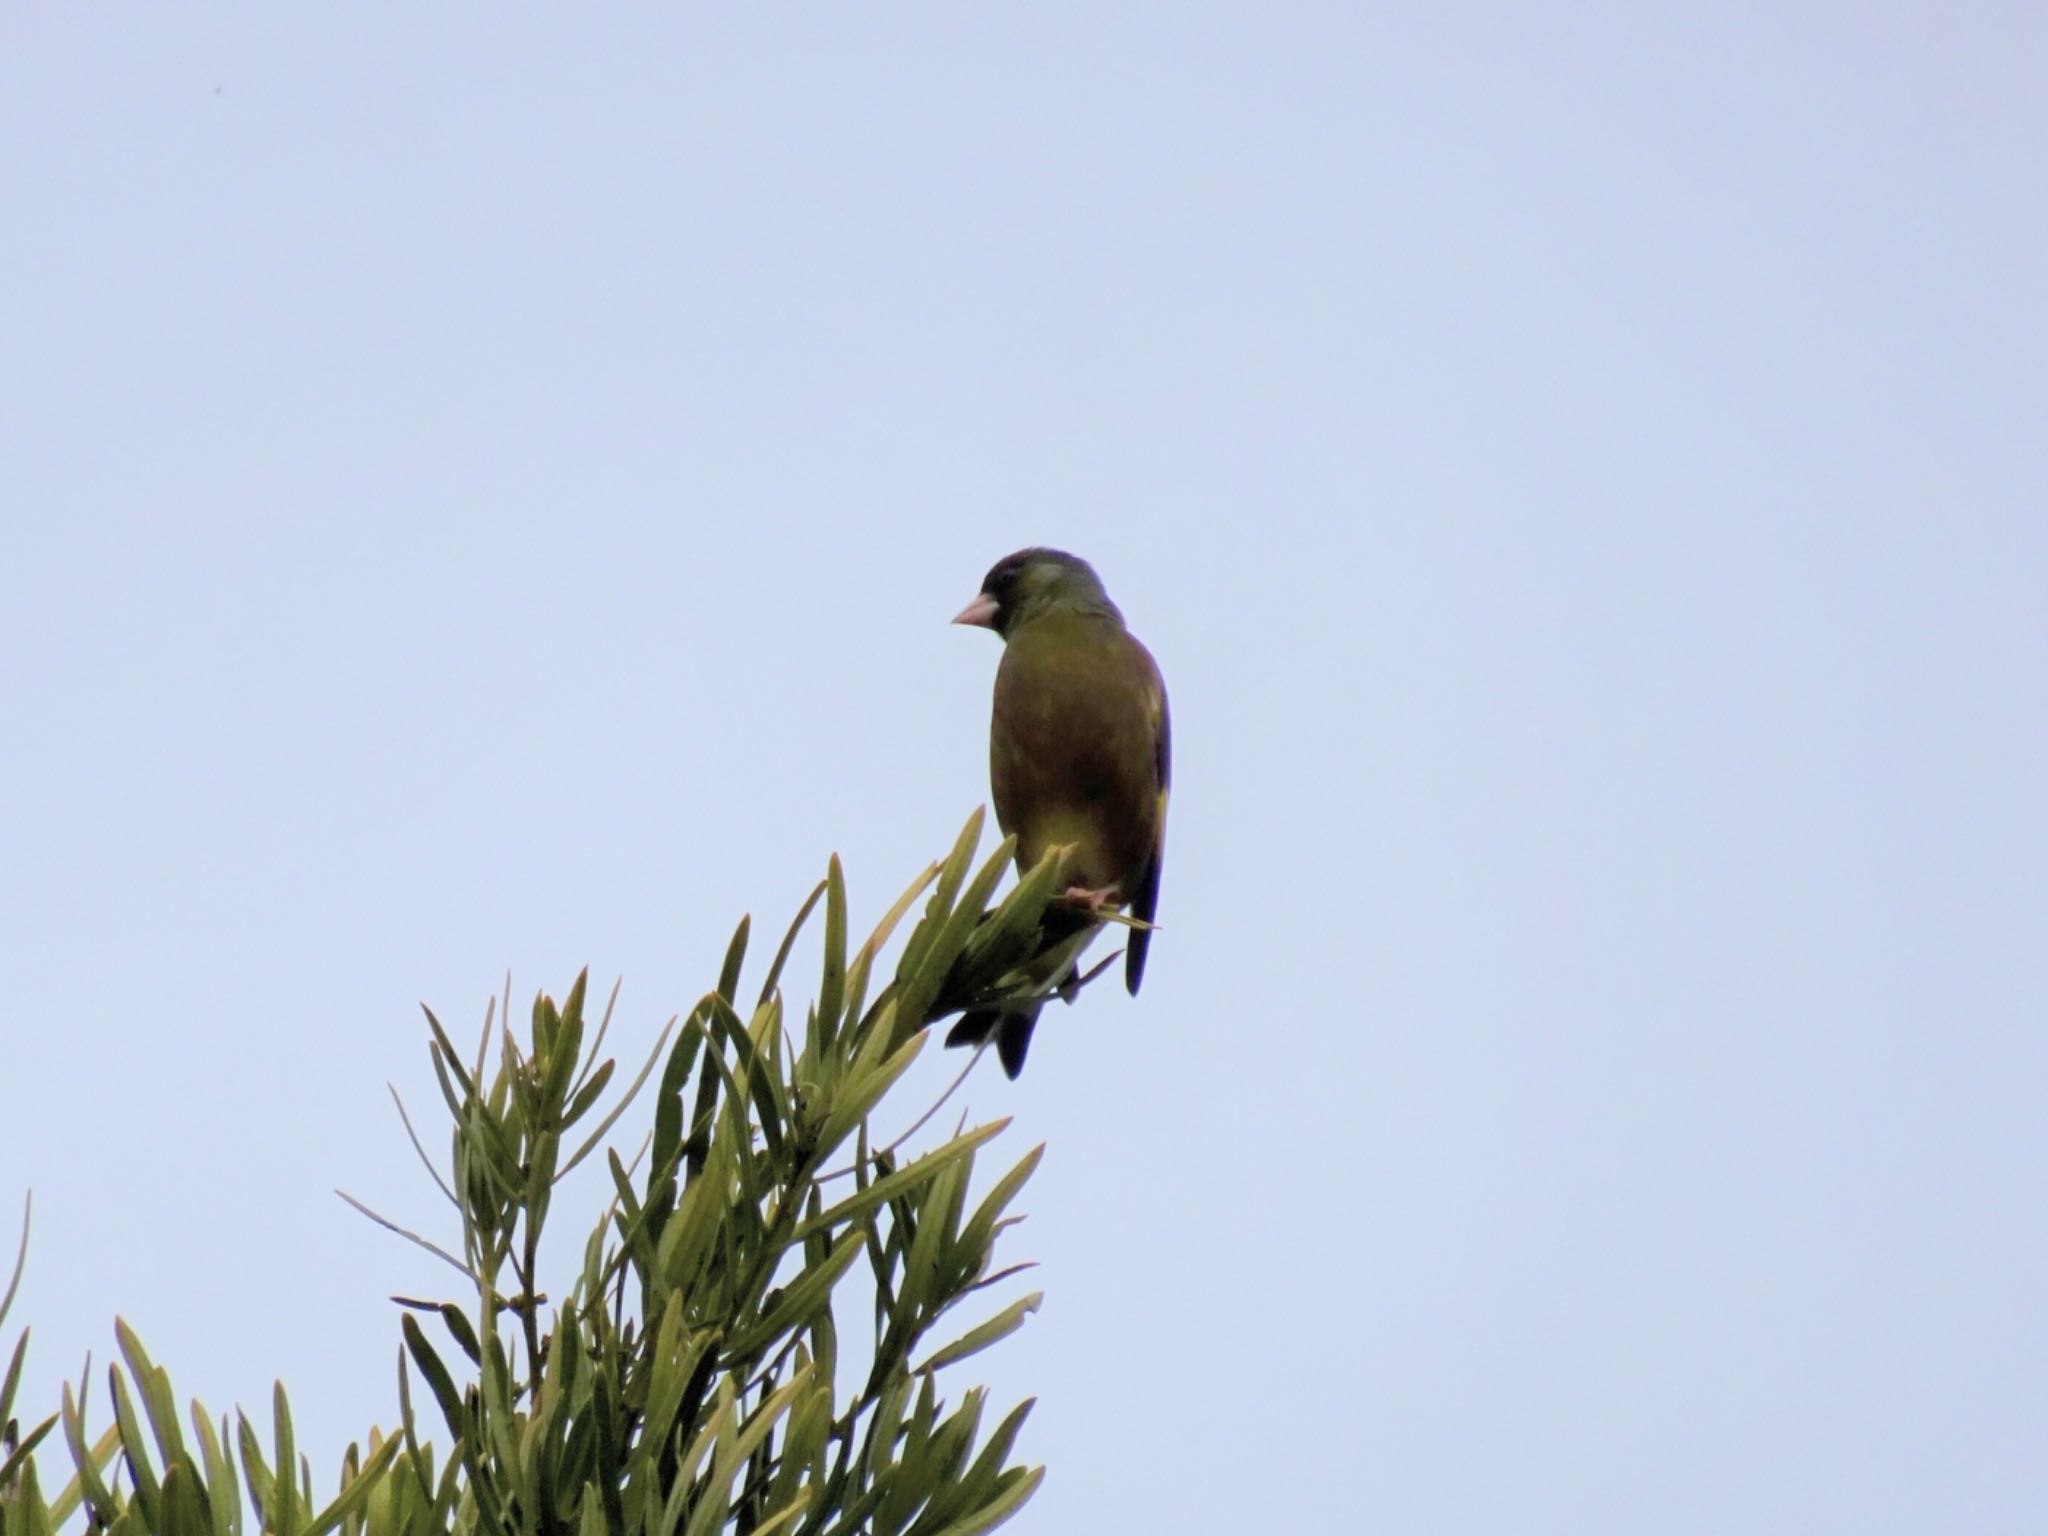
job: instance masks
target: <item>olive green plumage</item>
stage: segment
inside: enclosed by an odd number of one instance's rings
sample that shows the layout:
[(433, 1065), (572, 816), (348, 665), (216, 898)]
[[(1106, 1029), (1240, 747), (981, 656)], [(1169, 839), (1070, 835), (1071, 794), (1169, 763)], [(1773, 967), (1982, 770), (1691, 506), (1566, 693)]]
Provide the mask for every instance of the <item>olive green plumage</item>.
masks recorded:
[[(992, 628), (1006, 642), (994, 689), (991, 729), (991, 783), (998, 824), (1016, 837), (1019, 871), (1031, 869), (1052, 846), (1071, 847), (1065, 877), (1083, 921), (1092, 903), (1129, 909), (1132, 916), (1150, 924), (1157, 909), (1170, 771), (1169, 717), (1164, 683), (1150, 652), (1130, 633), (1092, 568), (1075, 555), (1036, 547), (1009, 556), (990, 570), (978, 596), (955, 621)], [(1010, 1076), (1021, 1069), (1034, 1015), (970, 1016), (954, 1028), (948, 1043), (977, 1042), (993, 1030)], [(1152, 933), (1142, 926), (1129, 931), (1125, 969), (1127, 988), (1135, 995), (1142, 978)]]

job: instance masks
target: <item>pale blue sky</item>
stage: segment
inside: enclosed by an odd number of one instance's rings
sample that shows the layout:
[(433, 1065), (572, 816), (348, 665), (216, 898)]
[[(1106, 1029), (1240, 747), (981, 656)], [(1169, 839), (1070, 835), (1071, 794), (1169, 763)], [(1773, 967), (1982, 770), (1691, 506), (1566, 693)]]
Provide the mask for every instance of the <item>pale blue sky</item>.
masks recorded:
[(967, 1099), (1049, 1150), (1011, 1254), (1041, 1259), (1046, 1308), (981, 1371), (1003, 1398), (1042, 1397), (1022, 1450), (1051, 1468), (1027, 1531), (2020, 1532), (2048, 1526), (2048, 894), (2048, 386), (2048, 13), (2035, 6), (1416, 7), (1003, 4), (441, 11), (410, 6), (10, 7), (0, 19), (0, 559), (1, 834), (0, 1212), (37, 1190), (26, 1320), (36, 1402), (129, 1317), (186, 1393), (259, 1407), (281, 1375), (319, 1470), (394, 1404), (395, 1292), (443, 1279), (332, 1198), (336, 1184), (422, 1224), (445, 1220), (387, 1105), (387, 1079), (433, 1114), (417, 1001), (469, 1025), (508, 966), (518, 992), (623, 974), (622, 1052), (704, 991), (739, 912), (778, 929), (836, 849), (868, 922), (983, 798), (991, 638), (945, 625), (997, 556), (1036, 541), (1086, 554), (1162, 663), (1175, 703), (1177, 789), (1158, 940), (1141, 1000), (1101, 990), (1049, 1019), (1016, 1086), (985, 1064)]

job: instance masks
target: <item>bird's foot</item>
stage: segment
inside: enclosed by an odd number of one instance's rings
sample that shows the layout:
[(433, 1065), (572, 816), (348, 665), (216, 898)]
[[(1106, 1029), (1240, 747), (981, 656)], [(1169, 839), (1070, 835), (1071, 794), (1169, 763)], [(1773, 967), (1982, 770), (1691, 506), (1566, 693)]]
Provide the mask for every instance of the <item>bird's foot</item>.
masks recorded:
[(1091, 916), (1099, 917), (1118, 904), (1119, 891), (1116, 885), (1097, 888), (1070, 886), (1065, 893), (1065, 899), (1070, 905), (1080, 908)]

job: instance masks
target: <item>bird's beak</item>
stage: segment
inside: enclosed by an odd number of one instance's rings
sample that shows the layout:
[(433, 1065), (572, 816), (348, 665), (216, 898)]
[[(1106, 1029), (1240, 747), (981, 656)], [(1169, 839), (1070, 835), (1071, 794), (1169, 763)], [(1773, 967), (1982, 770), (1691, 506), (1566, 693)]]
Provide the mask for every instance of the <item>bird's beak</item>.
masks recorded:
[(951, 621), (955, 624), (994, 628), (998, 605), (994, 597), (985, 592), (979, 594)]

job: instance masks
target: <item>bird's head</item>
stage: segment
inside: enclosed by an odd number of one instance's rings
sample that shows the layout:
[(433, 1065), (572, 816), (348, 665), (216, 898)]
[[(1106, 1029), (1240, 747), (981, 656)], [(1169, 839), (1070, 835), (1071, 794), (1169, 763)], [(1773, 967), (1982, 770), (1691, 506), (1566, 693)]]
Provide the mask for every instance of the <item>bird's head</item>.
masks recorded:
[(1067, 611), (1104, 614), (1121, 622), (1121, 614), (1108, 597), (1098, 576), (1086, 561), (1063, 551), (1035, 546), (1006, 557), (990, 569), (976, 598), (953, 619), (955, 623), (986, 627), (1007, 639), (1016, 627), (1050, 612)]

